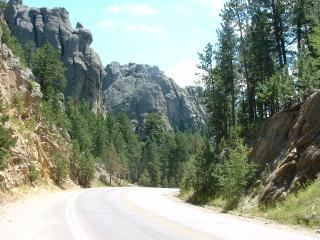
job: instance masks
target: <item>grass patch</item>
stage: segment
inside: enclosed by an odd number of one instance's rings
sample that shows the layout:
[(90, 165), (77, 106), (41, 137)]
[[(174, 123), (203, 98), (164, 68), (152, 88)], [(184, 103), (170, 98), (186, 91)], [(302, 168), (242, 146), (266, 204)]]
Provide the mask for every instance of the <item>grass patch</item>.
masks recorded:
[(30, 182), (33, 183), (39, 179), (40, 175), (40, 171), (38, 170), (37, 169), (35, 165), (30, 165), (29, 170), (29, 172), (28, 177)]
[(320, 181), (316, 181), (297, 193), (289, 195), (286, 200), (278, 204), (274, 207), (270, 207), (262, 206), (259, 208), (253, 209), (251, 213), (254, 215), (263, 217), (274, 220), (281, 223), (295, 225), (301, 225), (313, 228), (319, 227), (320, 223)]
[(108, 185), (103, 182), (99, 180), (97, 180), (93, 182), (92, 185), (93, 188), (100, 188), (109, 187), (109, 185)]
[(208, 206), (213, 207), (218, 210), (222, 212), (228, 212), (228, 207), (227, 200), (226, 200), (222, 197), (218, 197), (214, 198), (207, 203)]
[(186, 189), (188, 190), (181, 188), (179, 196), (179, 198), (183, 200), (183, 201), (187, 201), (192, 197), (194, 193), (193, 189)]
[(183, 189), (183, 187), (180, 191), (179, 198), (184, 201), (196, 205), (200, 205), (209, 207), (221, 212), (227, 212), (234, 209), (229, 206), (229, 204), (228, 200), (227, 200), (221, 196), (207, 199), (195, 199), (194, 196), (194, 191), (192, 188), (188, 189)]

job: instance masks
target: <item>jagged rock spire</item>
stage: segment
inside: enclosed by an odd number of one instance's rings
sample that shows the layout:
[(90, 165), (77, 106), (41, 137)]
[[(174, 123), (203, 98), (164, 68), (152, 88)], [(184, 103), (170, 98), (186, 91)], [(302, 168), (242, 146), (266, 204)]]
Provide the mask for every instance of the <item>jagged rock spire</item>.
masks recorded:
[(99, 56), (90, 46), (93, 40), (91, 32), (87, 29), (81, 28), (81, 24), (77, 24), (77, 28), (73, 30), (68, 12), (63, 8), (55, 8), (51, 9), (45, 8), (35, 8), (22, 5), (22, 0), (10, 0), (10, 3), (5, 12), (5, 19), (11, 31), (23, 45), (30, 41), (34, 42), (36, 46), (40, 46), (45, 43), (48, 42), (61, 52), (61, 58), (66, 69), (65, 74), (67, 81), (67, 86), (64, 95), (73, 97), (78, 100), (79, 99), (87, 100), (91, 108), (96, 112), (103, 112), (102, 99), (102, 83), (104, 76), (104, 69)]
[(76, 27), (77, 28), (83, 28), (83, 24), (79, 22), (77, 22)]
[(23, 5), (23, 0), (9, 0), (8, 3), (8, 4), (15, 5)]

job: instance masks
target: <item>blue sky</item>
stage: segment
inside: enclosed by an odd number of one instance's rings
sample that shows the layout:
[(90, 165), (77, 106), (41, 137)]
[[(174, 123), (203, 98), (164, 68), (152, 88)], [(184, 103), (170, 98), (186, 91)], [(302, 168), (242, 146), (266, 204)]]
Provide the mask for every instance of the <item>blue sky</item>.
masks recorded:
[(223, 4), (223, 0), (90, 0), (24, 0), (25, 5), (37, 7), (64, 7), (69, 11), (73, 28), (78, 21), (92, 31), (94, 40), (92, 46), (100, 56), (104, 66), (113, 61), (117, 61), (123, 64), (130, 62), (142, 63), (159, 66), (166, 74), (175, 79), (178, 84), (182, 86), (193, 84), (194, 76), (198, 59), (198, 52), (201, 51), (208, 42), (214, 43), (216, 40), (216, 30), (219, 26), (220, 22), (219, 12)]

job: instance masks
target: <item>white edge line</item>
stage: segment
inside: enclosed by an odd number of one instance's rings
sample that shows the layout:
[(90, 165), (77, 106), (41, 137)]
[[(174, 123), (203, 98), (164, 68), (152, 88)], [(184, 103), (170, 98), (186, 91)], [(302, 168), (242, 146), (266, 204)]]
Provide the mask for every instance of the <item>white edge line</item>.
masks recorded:
[(88, 239), (83, 231), (82, 227), (76, 215), (75, 206), (75, 202), (79, 195), (83, 193), (84, 192), (79, 192), (79, 193), (72, 197), (68, 202), (66, 206), (66, 210), (65, 215), (66, 213), (66, 219), (70, 230), (73, 236), (74, 240), (86, 240)]

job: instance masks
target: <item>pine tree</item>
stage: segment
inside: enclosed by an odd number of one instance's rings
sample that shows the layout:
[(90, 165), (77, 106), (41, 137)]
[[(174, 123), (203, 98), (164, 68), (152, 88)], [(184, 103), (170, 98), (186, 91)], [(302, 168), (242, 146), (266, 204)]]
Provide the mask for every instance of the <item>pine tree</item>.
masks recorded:
[(84, 151), (81, 151), (78, 143), (77, 140), (73, 140), (72, 143), (72, 153), (70, 161), (70, 174), (71, 178), (77, 182), (80, 186), (85, 187), (90, 187), (91, 183), (94, 178), (94, 174), (96, 169), (95, 162), (94, 158), (88, 150)]
[(54, 97), (65, 90), (66, 82), (64, 75), (64, 68), (63, 64), (60, 60), (60, 52), (54, 49), (52, 45), (47, 43), (41, 47), (36, 49), (36, 51), (32, 60), (32, 70), (37, 82), (40, 84), (42, 93), (44, 94), (44, 100), (50, 100), (50, 98)]
[(145, 133), (145, 139), (144, 144), (142, 149), (141, 174), (147, 169), (150, 180), (150, 186), (157, 186), (160, 184), (161, 176), (160, 162), (161, 158), (161, 146), (163, 143), (165, 132), (166, 131), (165, 124), (160, 114), (156, 113), (149, 113), (145, 121), (145, 125), (144, 129)]
[(215, 166), (215, 165), (219, 163), (219, 159), (217, 157), (215, 150), (208, 141), (204, 145), (202, 151), (196, 156), (195, 163), (195, 174), (196, 178), (194, 182), (194, 194), (193, 198), (197, 201), (207, 201), (210, 197), (214, 196), (218, 189), (218, 180), (216, 176), (212, 175), (212, 172)]
[(139, 141), (138, 136), (134, 131), (133, 126), (125, 113), (121, 113), (118, 118), (119, 127), (126, 145), (126, 151), (125, 153), (127, 161), (126, 165), (127, 165), (129, 175), (129, 179), (134, 182), (137, 182), (140, 170), (139, 161), (141, 157), (141, 144)]
[[(1, 34), (1, 42), (6, 44), (10, 49), (15, 56), (19, 58), (19, 59), (23, 66), (26, 62), (24, 54), (24, 51), (21, 45), (18, 41), (16, 37), (13, 35), (12, 34), (8, 26), (5, 22), (1, 22), (0, 24)], [(0, 7), (2, 7), (5, 5), (1, 4)]]
[(24, 46), (25, 57), (26, 61), (27, 67), (31, 68), (29, 69), (33, 68), (34, 64), (34, 59), (36, 50), (36, 46), (35, 46), (34, 42), (28, 41), (30, 42), (27, 42)]
[(121, 160), (117, 152), (115, 147), (112, 145), (110, 145), (107, 150), (107, 152), (105, 164), (105, 168), (106, 170), (109, 174), (109, 183), (111, 186), (112, 182), (112, 177), (116, 177), (120, 171), (121, 167)]
[(228, 151), (228, 155), (225, 161), (217, 167), (214, 174), (218, 179), (218, 184), (220, 188), (219, 190), (223, 196), (228, 200), (227, 204), (229, 208), (234, 208), (237, 204), (247, 189), (248, 185), (252, 179), (255, 173), (255, 168), (253, 164), (248, 161), (248, 156), (250, 152), (250, 149), (244, 145), (243, 141), (240, 138), (236, 137), (232, 140), (233, 144), (229, 146)]

